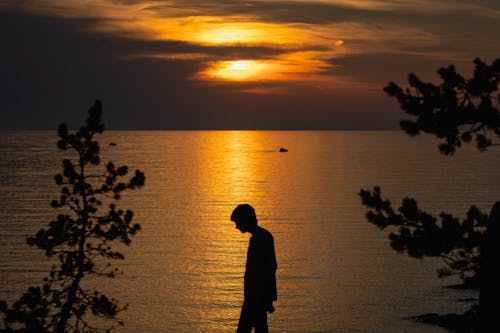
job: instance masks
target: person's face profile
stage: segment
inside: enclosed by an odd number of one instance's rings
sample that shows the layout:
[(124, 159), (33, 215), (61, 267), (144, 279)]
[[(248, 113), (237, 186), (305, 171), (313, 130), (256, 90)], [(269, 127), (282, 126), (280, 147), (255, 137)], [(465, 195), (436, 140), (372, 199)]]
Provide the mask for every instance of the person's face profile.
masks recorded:
[(235, 224), (237, 229), (240, 230), (241, 233), (244, 233), (248, 231), (247, 224), (244, 220), (240, 219), (234, 221)]

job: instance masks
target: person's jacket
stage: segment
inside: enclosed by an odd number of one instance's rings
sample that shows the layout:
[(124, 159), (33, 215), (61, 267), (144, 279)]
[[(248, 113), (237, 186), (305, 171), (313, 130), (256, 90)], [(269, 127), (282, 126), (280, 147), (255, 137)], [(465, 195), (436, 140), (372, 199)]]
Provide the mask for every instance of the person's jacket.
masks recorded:
[(261, 303), (272, 307), (272, 302), (277, 300), (276, 273), (277, 267), (274, 245), (274, 239), (270, 232), (263, 228), (257, 227), (250, 240), (247, 256), (246, 269), (244, 281), (244, 292), (246, 300), (255, 300)]

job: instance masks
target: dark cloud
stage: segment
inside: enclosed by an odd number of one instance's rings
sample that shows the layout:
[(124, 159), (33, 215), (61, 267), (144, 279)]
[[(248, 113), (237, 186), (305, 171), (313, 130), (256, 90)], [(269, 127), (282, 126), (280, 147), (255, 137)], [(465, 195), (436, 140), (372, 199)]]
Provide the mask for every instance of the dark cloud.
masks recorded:
[(121, 57), (126, 56), (149, 56), (164, 55), (167, 59), (169, 55), (188, 54), (197, 54), (206, 56), (208, 58), (214, 58), (218, 60), (237, 59), (264, 59), (278, 56), (282, 54), (291, 52), (310, 51), (324, 51), (329, 48), (320, 45), (314, 46), (301, 47), (260, 46), (244, 45), (238, 44), (214, 46), (197, 44), (180, 41), (163, 41), (131, 39), (120, 37), (116, 35), (104, 35), (100, 34), (100, 40), (104, 47), (110, 50), (116, 55)]
[(170, 61), (150, 59), (122, 60), (118, 57), (126, 48), (123, 40), (112, 40), (110, 35), (85, 34), (82, 31), (94, 22), (87, 20), (72, 20), (43, 17), (16, 13), (2, 12), (0, 17), (2, 48), (5, 52), (0, 53), (1, 80), (0, 85), (2, 100), (3, 127), (45, 128), (52, 127), (63, 119), (73, 124), (78, 124), (81, 113), (94, 98), (101, 98), (118, 107), (107, 115), (121, 126), (139, 123), (146, 126), (147, 120), (142, 117), (148, 114), (148, 110), (157, 110), (160, 106), (159, 99), (180, 99), (188, 94), (190, 82), (185, 77), (191, 77), (202, 65), (195, 61)]
[[(378, 53), (380, 54), (355, 54), (331, 59), (328, 61), (332, 66), (326, 73), (347, 78), (361, 82), (368, 82), (378, 84), (387, 84), (390, 80), (405, 85), (408, 73), (415, 73), (423, 79), (430, 81), (434, 81), (438, 78), (437, 71), (440, 68), (451, 64), (442, 59), (431, 56), (420, 56), (409, 54)], [(471, 68), (472, 59), (468, 59), (466, 63), (458, 63), (459, 70)]]

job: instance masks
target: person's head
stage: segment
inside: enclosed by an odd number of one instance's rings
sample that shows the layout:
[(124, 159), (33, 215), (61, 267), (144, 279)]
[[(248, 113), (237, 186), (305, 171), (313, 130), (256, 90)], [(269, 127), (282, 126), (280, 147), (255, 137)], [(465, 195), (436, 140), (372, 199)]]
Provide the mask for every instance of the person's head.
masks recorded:
[(257, 220), (256, 216), (255, 211), (251, 205), (247, 204), (241, 204), (236, 207), (233, 211), (231, 217), (231, 221), (235, 222), (237, 229), (244, 233), (253, 230), (257, 225)]

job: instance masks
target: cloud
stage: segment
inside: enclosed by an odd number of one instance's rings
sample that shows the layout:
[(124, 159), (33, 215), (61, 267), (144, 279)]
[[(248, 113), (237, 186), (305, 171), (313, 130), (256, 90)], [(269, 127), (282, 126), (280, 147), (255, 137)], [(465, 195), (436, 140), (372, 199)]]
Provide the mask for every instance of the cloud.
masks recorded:
[[(500, 45), (491, 42), (496, 39), (496, 31), (500, 31), (500, 4), (494, 1), (450, 1), (438, 2), (426, 0), (400, 1), (292, 1), (248, 1), (243, 3), (226, 0), (212, 1), (170, 1), (168, 7), (160, 2), (147, 8), (159, 17), (168, 18), (174, 8), (182, 6), (193, 15), (200, 15), (226, 18), (223, 24), (227, 27), (229, 22), (246, 22), (251, 20), (268, 24), (277, 24), (294, 30), (293, 36), (305, 36), (302, 40), (297, 42), (314, 41), (315, 45), (331, 46), (335, 40), (345, 40), (344, 48), (335, 52), (355, 54), (377, 54), (382, 53), (407, 54), (417, 57), (421, 56), (424, 62), (429, 57), (440, 58), (444, 61), (457, 62), (468, 61), (478, 55), (487, 59), (492, 59), (500, 53)], [(275, 43), (286, 40), (287, 36), (280, 36), (275, 33), (269, 33)]]
[[(437, 2), (428, 0), (398, 1), (394, 0), (380, 1), (339, 0), (321, 1), (256, 1), (236, 2), (228, 0), (206, 1), (197, 0), (167, 1), (125, 1), (95, 0), (90, 7), (87, 2), (75, 0), (70, 3), (62, 0), (27, 0), (20, 2), (7, 1), (17, 8), (53, 16), (95, 19), (95, 23), (85, 28), (95, 31), (111, 33), (150, 42), (161, 40), (174, 49), (181, 46), (195, 48), (195, 44), (236, 44), (255, 47), (254, 52), (247, 57), (263, 58), (280, 48), (322, 49), (338, 53), (403, 53), (418, 55), (426, 48), (429, 52), (423, 53), (424, 57), (431, 53), (456, 62), (479, 55), (485, 58), (495, 57), (500, 51), (500, 46), (490, 42), (496, 38), (495, 32), (500, 30), (500, 5), (493, 1), (451, 1)], [(342, 50), (332, 48), (336, 40), (342, 40), (346, 42)], [(218, 48), (220, 54), (232, 54), (231, 49)], [(198, 54), (192, 51), (180, 53)], [(326, 55), (317, 55), (323, 59)]]
[[(231, 0), (204, 1), (198, 0), (183, 0), (181, 1), (168, 1), (166, 5), (164, 1), (153, 2), (147, 9), (153, 11), (162, 16), (169, 17), (176, 9), (181, 8), (193, 14), (208, 16), (220, 16), (249, 17), (267, 22), (319, 24), (324, 24), (344, 22), (357, 22), (361, 21), (384, 22), (391, 20), (418, 22), (422, 20), (440, 20), (444, 17), (455, 16), (464, 19), (475, 17), (498, 19), (500, 15), (500, 4), (494, 0), (477, 2), (468, 0), (436, 2), (431, 0), (398, 1), (394, 0), (377, 1), (343, 0), (317, 1), (299, 1), (295, 0), (281, 1), (255, 1), (235, 2)], [(138, 4), (144, 1), (135, 1), (134, 4)]]
[[(105, 123), (111, 128), (119, 129), (252, 128), (359, 128), (364, 126), (359, 120), (365, 112), (365, 107), (374, 99), (351, 103), (347, 97), (336, 94), (307, 94), (315, 88), (297, 83), (295, 89), (305, 92), (294, 96), (280, 94), (279, 88), (290, 88), (290, 84), (258, 83), (247, 83), (239, 84), (219, 82), (213, 85), (190, 79), (205, 65), (202, 59), (191, 59), (119, 58), (123, 53), (136, 54), (170, 51), (181, 52), (203, 52), (216, 55), (220, 50), (216, 47), (204, 47), (182, 43), (144, 42), (133, 39), (127, 40), (120, 37), (113, 39), (113, 35), (87, 32), (86, 28), (95, 22), (91, 19), (77, 19), (57, 18), (2, 11), (0, 15), (0, 38), (4, 52), (0, 53), (0, 86), (2, 105), (2, 128), (21, 128), (44, 129), (54, 128), (63, 120), (73, 127), (81, 123), (87, 108), (95, 98), (103, 99)], [(375, 118), (390, 127), (393, 122), (384, 108)], [(275, 92), (271, 95), (261, 94), (256, 90), (268, 88)]]
[(425, 0), (405, 1), (247, 1), (243, 3), (226, 0), (212, 1), (141, 1), (97, 0), (91, 1), (41, 0), (3, 1), (0, 5), (0, 34), (3, 51), (0, 55), (0, 93), (3, 101), (2, 124), (3, 128), (51, 128), (63, 119), (77, 125), (79, 115), (94, 98), (102, 98), (108, 111), (105, 115), (114, 128), (272, 128), (335, 128), (362, 127), (365, 121), (372, 126), (390, 127), (397, 122), (397, 106), (388, 102), (380, 89), (390, 80), (404, 83), (408, 72), (413, 71), (432, 81), (438, 68), (453, 63), (466, 72), (472, 68), (471, 60), (478, 55), (489, 62), (500, 53), (495, 34), (500, 28), (498, 2), (443, 1), (438, 3)]

